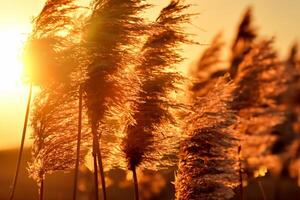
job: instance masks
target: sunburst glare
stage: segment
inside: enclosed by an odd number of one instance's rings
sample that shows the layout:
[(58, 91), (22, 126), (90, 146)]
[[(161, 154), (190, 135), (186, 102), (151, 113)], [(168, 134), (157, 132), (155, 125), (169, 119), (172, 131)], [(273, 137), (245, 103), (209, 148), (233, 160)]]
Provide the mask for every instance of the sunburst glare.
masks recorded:
[(21, 78), (22, 76), (22, 62), (21, 57), (23, 45), (23, 41), (26, 39), (26, 35), (21, 33), (16, 30), (0, 30), (0, 49), (1, 59), (0, 72), (1, 70), (0, 77), (0, 91), (10, 91), (19, 90), (23, 87)]

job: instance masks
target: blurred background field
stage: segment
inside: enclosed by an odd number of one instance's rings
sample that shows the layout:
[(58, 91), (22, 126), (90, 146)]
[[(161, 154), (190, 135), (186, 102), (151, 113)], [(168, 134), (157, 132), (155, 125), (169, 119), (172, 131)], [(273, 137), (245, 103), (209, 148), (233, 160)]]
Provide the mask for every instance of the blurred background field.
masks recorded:
[[(267, 176), (250, 181), (248, 186), (245, 190), (246, 193), (245, 200), (264, 200), (263, 196), (258, 183), (258, 179), (261, 182), (268, 200), (300, 200), (300, 189), (297, 185), (297, 181), (286, 176), (278, 177), (272, 177), (268, 175)], [(141, 176), (141, 194), (144, 198), (142, 199), (155, 200), (167, 200), (174, 199), (174, 188), (172, 182), (174, 178), (175, 169), (169, 169), (171, 170), (161, 171), (156, 173), (148, 172), (148, 174)], [(45, 200), (69, 200), (72, 195), (73, 177), (73, 172), (66, 173), (64, 172), (59, 172), (47, 176), (45, 193)], [(133, 192), (131, 176), (126, 176), (125, 172), (121, 170), (113, 170), (108, 173), (108, 178), (107, 182), (109, 186), (107, 190), (108, 194), (108, 199), (115, 200), (123, 200), (132, 199)], [(5, 150), (0, 152), (0, 200), (4, 200), (8, 199), (9, 192), (9, 188), (12, 182), (17, 156), (17, 150)], [(25, 170), (27, 163), (30, 159), (30, 149), (26, 149), (24, 152), (24, 157), (15, 199), (18, 200), (32, 200), (38, 198), (37, 187), (35, 181), (29, 178), (27, 170)], [(78, 189), (79, 193), (79, 200), (93, 200), (93, 180), (92, 173), (86, 168), (82, 166)], [(237, 190), (236, 197), (232, 200), (238, 200), (241, 199)]]

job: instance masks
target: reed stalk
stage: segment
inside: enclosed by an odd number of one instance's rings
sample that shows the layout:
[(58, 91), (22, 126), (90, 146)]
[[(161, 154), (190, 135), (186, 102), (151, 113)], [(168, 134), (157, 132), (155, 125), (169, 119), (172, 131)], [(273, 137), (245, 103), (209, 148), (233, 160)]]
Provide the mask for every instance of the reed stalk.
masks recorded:
[(102, 194), (103, 200), (106, 200), (107, 199), (106, 190), (105, 178), (104, 173), (103, 165), (102, 161), (102, 157), (100, 149), (100, 147), (98, 144), (98, 149), (97, 156), (99, 168), (101, 182), (102, 188)]
[(41, 181), (39, 189), (39, 200), (43, 200), (44, 198), (44, 178), (42, 178)]
[[(93, 151), (94, 161), (94, 167), (97, 167), (97, 161), (98, 163), (99, 171), (100, 175), (102, 190), (102, 194), (103, 200), (106, 200), (107, 198), (106, 191), (106, 187), (104, 173), (102, 158), (99, 142), (99, 139), (97, 131), (95, 126), (92, 127), (93, 137)], [(98, 176), (97, 178), (97, 182), (95, 178), (95, 181), (98, 187)], [(98, 190), (98, 188), (96, 189)]]
[(132, 170), (133, 175), (134, 187), (135, 196), (135, 200), (139, 200), (139, 196), (138, 181), (136, 171), (136, 170), (135, 166)]
[(79, 91), (79, 103), (78, 120), (78, 127), (77, 144), (77, 153), (76, 157), (75, 172), (74, 182), (73, 195), (73, 200), (76, 200), (77, 193), (77, 189), (78, 175), (79, 171), (80, 155), (80, 151), (81, 135), (82, 117), (82, 86), (80, 86)]
[(266, 195), (264, 189), (260, 180), (257, 180), (261, 193), (263, 197), (263, 200), (267, 200)]
[(96, 156), (95, 152), (93, 152), (93, 156), (94, 172), (94, 177), (95, 189), (94, 193), (95, 191), (95, 199), (98, 200), (99, 198), (98, 183), (98, 174), (97, 161), (97, 157), (96, 159), (97, 155)]
[(20, 167), (23, 153), (25, 138), (26, 138), (26, 134), (28, 121), (30, 110), (30, 106), (32, 94), (32, 84), (31, 82), (30, 86), (28, 98), (26, 111), (25, 116), (24, 124), (22, 134), (20, 149), (18, 157), (17, 165), (15, 175), (13, 182), (12, 190), (11, 191), (10, 200), (13, 200), (19, 175)]

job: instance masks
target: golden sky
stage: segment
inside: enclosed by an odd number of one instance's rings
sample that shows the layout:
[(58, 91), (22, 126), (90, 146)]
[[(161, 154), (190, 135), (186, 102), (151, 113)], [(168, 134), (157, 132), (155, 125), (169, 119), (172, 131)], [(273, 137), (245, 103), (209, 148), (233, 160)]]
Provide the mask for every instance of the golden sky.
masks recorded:
[[(20, 55), (22, 51), (22, 44), (26, 40), (26, 36), (30, 31), (31, 25), (30, 23), (33, 16), (37, 15), (42, 8), (44, 0), (0, 0), (0, 75), (0, 150), (4, 149), (17, 147), (20, 141), (26, 102), (28, 86), (21, 84), (20, 77), (22, 70), (22, 65), (20, 59)], [(300, 0), (195, 0), (185, 0), (195, 5), (191, 11), (201, 14), (194, 19), (193, 23), (190, 27), (190, 32), (196, 34), (195, 40), (203, 44), (208, 44), (217, 32), (222, 31), (228, 46), (233, 37), (241, 15), (247, 6), (250, 5), (254, 8), (255, 23), (259, 29), (260, 33), (265, 36), (276, 36), (276, 45), (284, 57), (288, 47), (295, 41), (300, 38), (300, 29), (299, 25), (300, 17)], [(206, 46), (204, 45), (185, 49), (185, 56), (188, 57), (186, 63), (192, 63)], [(150, 16), (154, 18), (158, 13), (160, 8), (168, 3), (168, 0), (148, 0), (156, 5), (151, 12)], [(80, 0), (85, 3), (88, 1)]]

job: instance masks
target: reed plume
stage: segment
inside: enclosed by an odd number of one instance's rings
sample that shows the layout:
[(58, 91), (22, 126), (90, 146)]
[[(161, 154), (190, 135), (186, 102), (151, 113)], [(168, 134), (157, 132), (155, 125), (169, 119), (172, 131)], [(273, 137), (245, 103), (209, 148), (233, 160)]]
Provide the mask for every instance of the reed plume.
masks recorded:
[(156, 170), (174, 164), (175, 151), (178, 140), (175, 136), (176, 131), (176, 123), (172, 111), (180, 105), (170, 97), (170, 93), (178, 89), (178, 85), (182, 77), (178, 71), (176, 71), (177, 64), (183, 61), (179, 51), (180, 44), (188, 42), (186, 34), (182, 29), (182, 26), (189, 21), (190, 15), (183, 12), (190, 6), (180, 1), (171, 1), (169, 5), (162, 10), (159, 16), (151, 26), (147, 40), (143, 46), (140, 57), (139, 64), (136, 66), (135, 71), (139, 79), (140, 84), (137, 90), (136, 99), (130, 102), (130, 107), (132, 111), (126, 123), (124, 131), (119, 134), (121, 149), (115, 153), (125, 158), (121, 163), (120, 158), (117, 164), (124, 168), (132, 171), (133, 175), (135, 190), (135, 198), (139, 199), (136, 169), (139, 167)]
[(287, 60), (287, 63), (295, 66), (298, 64), (299, 60), (299, 49), (297, 41), (296, 43), (295, 43), (291, 46)]
[(142, 1), (130, 0), (95, 0), (93, 3), (92, 14), (86, 24), (84, 40), (83, 42), (91, 56), (88, 68), (88, 77), (85, 83), (84, 88), (86, 94), (85, 99), (88, 110), (88, 115), (93, 136), (93, 151), (94, 159), (97, 159), (96, 167), (98, 164), (101, 178), (103, 198), (106, 199), (105, 183), (104, 176), (104, 170), (102, 162), (102, 151), (105, 150), (105, 143), (101, 142), (101, 138), (113, 133), (106, 131), (105, 123), (108, 115), (112, 116), (115, 114), (120, 115), (120, 113), (112, 113), (118, 105), (122, 105), (127, 96), (131, 95), (127, 92), (125, 88), (132, 87), (131, 82), (127, 77), (130, 70), (130, 66), (136, 63), (136, 58), (135, 53), (140, 43), (141, 38), (144, 33), (146, 27), (142, 18), (138, 15), (149, 6)]
[(291, 78), (289, 83), (290, 83), (288, 90), (289, 92), (287, 95), (288, 104), (293, 117), (291, 121), (293, 129), (293, 136), (288, 137), (280, 137), (284, 141), (288, 141), (292, 140), (288, 148), (289, 162), (289, 172), (292, 177), (297, 178), (298, 187), (300, 184), (300, 173), (299, 169), (300, 165), (300, 140), (299, 135), (300, 131), (299, 122), (300, 111), (299, 106), (299, 102), (300, 80), (300, 62), (298, 48), (298, 44), (296, 43), (292, 46), (286, 65), (287, 69), (287, 73)]
[(298, 46), (296, 42), (291, 48), (288, 56), (285, 62), (285, 71), (287, 89), (285, 93), (282, 94), (282, 98), (279, 98), (280, 102), (284, 104), (286, 113), (286, 119), (281, 125), (280, 129), (277, 133), (278, 139), (275, 144), (272, 150), (274, 154), (278, 156), (281, 160), (281, 173), (284, 174), (284, 172), (289, 172), (290, 176), (294, 178), (298, 178), (298, 184), (300, 187), (300, 174), (299, 170), (300, 158), (299, 151), (300, 147), (299, 132), (300, 134), (299, 121), (299, 102), (300, 80), (300, 73), (299, 69), (300, 64), (299, 59)]
[(238, 68), (240, 64), (243, 60), (245, 55), (251, 50), (251, 45), (252, 43), (255, 39), (257, 37), (256, 28), (253, 27), (252, 22), (253, 21), (252, 16), (252, 11), (251, 7), (248, 7), (244, 15), (238, 28), (238, 31), (235, 39), (232, 46), (232, 54), (230, 70), (230, 74), (233, 79), (235, 77), (238, 70)]
[(239, 184), (238, 171), (238, 157), (237, 153), (238, 139), (236, 132), (233, 130), (233, 126), (236, 122), (236, 114), (231, 110), (232, 96), (234, 86), (232, 82), (228, 81), (228, 77), (223, 77), (214, 81), (214, 85), (210, 89), (206, 96), (200, 97), (195, 97), (191, 99), (193, 105), (184, 122), (184, 128), (186, 135), (186, 139), (182, 142), (179, 155), (180, 159), (178, 167), (178, 171), (175, 182), (176, 194), (176, 199), (181, 200), (212, 199), (231, 199), (234, 195), (233, 189)]
[(193, 95), (198, 96), (203, 96), (207, 94), (208, 90), (214, 83), (213, 79), (217, 79), (218, 77), (222, 76), (226, 73), (226, 69), (224, 69), (224, 65), (222, 68), (221, 57), (222, 49), (224, 45), (222, 41), (222, 37), (221, 33), (218, 33), (213, 39), (210, 45), (205, 49), (197, 63), (194, 67), (192, 67), (189, 73), (194, 80), (192, 85), (190, 89), (191, 90)]
[[(182, 60), (177, 48), (179, 44), (186, 42), (185, 33), (180, 31), (181, 23), (188, 22), (188, 15), (181, 14), (188, 6), (181, 3), (181, 1), (172, 1), (167, 7), (163, 9), (155, 24), (156, 31), (149, 37), (143, 48), (141, 65), (135, 69), (139, 75), (141, 83), (141, 91), (134, 105), (134, 112), (132, 117), (134, 122), (129, 122), (126, 128), (126, 135), (123, 141), (123, 151), (126, 156), (128, 169), (132, 170), (143, 163), (151, 162), (154, 168), (156, 164), (152, 161), (159, 161), (162, 156), (147, 156), (150, 154), (158, 154), (157, 150), (159, 149), (155, 141), (158, 137), (167, 138), (167, 131), (160, 133), (161, 129), (158, 129), (161, 124), (174, 122), (174, 118), (169, 109), (177, 105), (170, 100), (168, 95), (173, 91), (177, 89), (177, 85), (182, 78), (179, 72), (176, 71), (176, 65)], [(164, 140), (159, 140), (161, 144)]]
[(200, 80), (209, 76), (210, 72), (211, 72), (217, 69), (218, 65), (220, 65), (221, 59), (222, 48), (224, 44), (222, 40), (222, 34), (218, 33), (213, 39), (212, 41), (204, 51), (199, 59), (196, 64), (195, 69), (193, 67), (190, 74), (198, 80)]
[[(63, 33), (68, 34), (67, 30), (71, 30), (71, 18), (69, 14), (78, 8), (69, 0), (48, 0), (45, 5), (42, 11), (34, 21), (33, 31), (29, 37), (25, 47), (24, 55), (25, 71), (30, 83), (30, 89), (24, 125), (19, 156), (18, 159), (17, 167), (10, 198), (11, 200), (14, 198), (14, 194), (16, 187), (19, 172), (20, 164), (22, 158), (23, 146), (26, 134), (26, 129), (28, 121), (28, 117), (30, 112), (30, 104), (33, 83), (35, 85), (44, 86), (55, 80), (56, 81), (61, 80), (67, 69), (61, 67), (70, 64), (71, 59), (65, 59), (70, 56), (66, 56), (68, 51), (66, 51), (67, 47), (66, 44), (70, 45), (70, 40), (59, 35)], [(58, 65), (58, 60), (62, 59), (63, 58), (65, 62)], [(64, 50), (63, 56), (61, 53)]]
[(274, 133), (275, 133), (278, 139), (277, 139), (272, 148), (272, 154), (276, 155), (281, 161), (281, 166), (278, 168), (281, 169), (277, 171), (277, 176), (285, 170), (286, 171), (290, 162), (291, 156), (287, 155), (291, 146), (293, 145), (293, 142), (297, 140), (297, 133), (299, 129), (297, 131), (298, 117), (298, 98), (299, 100), (298, 93), (300, 84), (300, 80), (299, 67), (297, 63), (298, 58), (297, 51), (297, 44), (294, 44), (291, 48), (288, 56), (284, 62), (284, 73), (286, 89), (278, 98), (278, 103), (284, 106), (284, 113), (285, 117), (283, 122), (279, 125)]
[(25, 46), (24, 58), (25, 68), (25, 73), (30, 80), (29, 81), (40, 86), (44, 86), (54, 81), (68, 81), (69, 75), (72, 71), (72, 66), (76, 65), (72, 56), (75, 44), (78, 40), (79, 28), (78, 30), (80, 20), (75, 17), (75, 13), (78, 11), (79, 7), (75, 5), (74, 0), (47, 0), (40, 14), (34, 19), (32, 33), (30, 34)]
[[(77, 112), (78, 108), (77, 101), (78, 97), (70, 93), (71, 90), (63, 86), (59, 87), (55, 84), (55, 88), (45, 89), (37, 95), (34, 101), (34, 108), (31, 121), (31, 125), (33, 129), (33, 136), (34, 141), (32, 149), (32, 161), (30, 162), (28, 167), (30, 175), (38, 184), (41, 189), (42, 184), (47, 173), (51, 173), (60, 170), (69, 170), (74, 168), (76, 160), (77, 127), (78, 119)], [(80, 160), (82, 162), (88, 147), (88, 143), (83, 143), (80, 154)], [(83, 140), (87, 141), (89, 136), (87, 130), (83, 128)], [(42, 194), (43, 190), (40, 190), (40, 194)]]
[(297, 179), (297, 183), (300, 188), (300, 170), (299, 172), (300, 166), (300, 142), (299, 137), (289, 146), (288, 151), (290, 159), (289, 160), (288, 170), (291, 177)]
[[(280, 100), (279, 98), (279, 102), (285, 104), (287, 108), (287, 111), (292, 113), (296, 115), (297, 111), (295, 108), (298, 104), (298, 95), (300, 78), (299, 65), (298, 46), (296, 42), (291, 48), (288, 56), (284, 63), (284, 73), (286, 80), (287, 89), (286, 89), (285, 93), (282, 94)], [(292, 124), (296, 121), (296, 117), (289, 117), (290, 123)], [(295, 133), (298, 130), (294, 130)]]
[(265, 168), (270, 169), (274, 161), (271, 150), (278, 136), (272, 133), (276, 130), (276, 126), (284, 121), (283, 108), (277, 101), (277, 98), (286, 90), (283, 70), (283, 66), (272, 47), (272, 40), (263, 40), (254, 45), (249, 53), (248, 53), (239, 67), (235, 81), (237, 87), (234, 93), (235, 99), (235, 103), (232, 108), (238, 112), (241, 122), (237, 128), (242, 135), (242, 148), (241, 152), (245, 162), (245, 170), (250, 174), (257, 174), (260, 170)]

